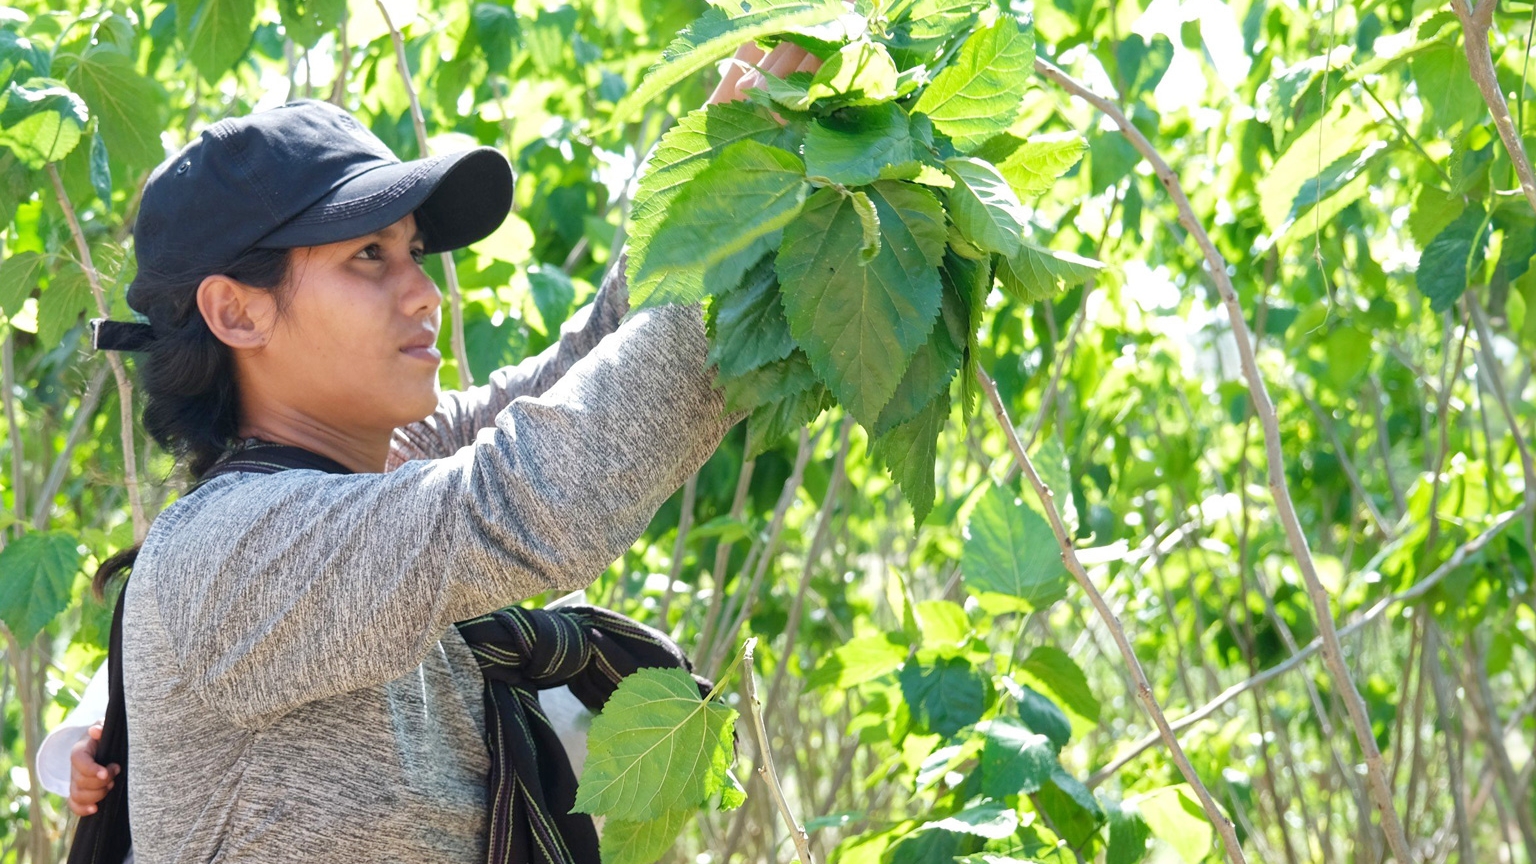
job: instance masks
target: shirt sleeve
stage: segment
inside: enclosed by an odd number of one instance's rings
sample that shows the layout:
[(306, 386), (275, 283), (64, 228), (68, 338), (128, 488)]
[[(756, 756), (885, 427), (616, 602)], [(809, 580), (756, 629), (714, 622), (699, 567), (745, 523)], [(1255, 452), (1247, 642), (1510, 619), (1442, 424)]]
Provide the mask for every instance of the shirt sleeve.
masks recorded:
[(411, 460), (443, 458), (472, 443), (479, 430), (492, 425), (497, 414), (518, 396), (540, 396), (609, 333), (613, 333), (629, 308), (624, 256), (620, 257), (609, 270), (593, 300), (563, 324), (557, 342), (538, 354), (519, 363), (491, 371), (487, 383), (464, 391), (444, 391), (432, 416), (395, 430), (386, 471)]
[(243, 727), (261, 727), (303, 703), (397, 679), (418, 665), (452, 623), (484, 614), (546, 590), (571, 590), (587, 585), (636, 540), (662, 502), (706, 460), (740, 413), (727, 414), (705, 363), (706, 345), (701, 307), (697, 304), (641, 309), (538, 397), (517, 397), (464, 447), (446, 458), (412, 461), (382, 474), (335, 475), (301, 471), (219, 477), (163, 514), (140, 554), (179, 667), (212, 707)]

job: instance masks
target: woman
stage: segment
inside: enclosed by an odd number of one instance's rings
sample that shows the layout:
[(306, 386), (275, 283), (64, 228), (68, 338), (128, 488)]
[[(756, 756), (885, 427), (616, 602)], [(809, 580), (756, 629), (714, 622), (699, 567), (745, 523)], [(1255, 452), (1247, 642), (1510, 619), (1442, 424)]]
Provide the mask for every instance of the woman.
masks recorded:
[[(129, 793), (137, 858), (157, 862), (478, 862), (486, 859), (488, 762), (480, 672), (452, 625), (541, 592), (583, 588), (636, 539), (659, 505), (707, 458), (732, 422), (704, 364), (705, 337), (698, 305), (643, 309), (594, 346), (628, 308), (621, 266), (613, 266), (586, 321), (534, 362), (493, 372), (489, 384), (459, 394), (436, 391), (441, 293), (420, 267), (425, 254), (464, 246), (494, 231), (510, 206), (511, 178), (504, 159), (488, 148), (404, 164), (345, 113), (323, 103), (303, 102), (215, 125), (149, 178), (135, 230), (139, 270), (127, 297), (150, 325), (103, 328), (103, 347), (144, 349), (145, 427), (201, 477), (235, 450), (279, 444), (308, 451), (316, 469), (215, 475), (158, 516), (138, 552), (108, 563), (98, 580), (133, 566), (123, 598), (122, 661), (132, 765)], [(817, 65), (802, 50), (784, 45), (765, 58), (749, 46), (737, 57), (780, 76)], [(756, 82), (736, 66), (710, 99), (725, 102)]]

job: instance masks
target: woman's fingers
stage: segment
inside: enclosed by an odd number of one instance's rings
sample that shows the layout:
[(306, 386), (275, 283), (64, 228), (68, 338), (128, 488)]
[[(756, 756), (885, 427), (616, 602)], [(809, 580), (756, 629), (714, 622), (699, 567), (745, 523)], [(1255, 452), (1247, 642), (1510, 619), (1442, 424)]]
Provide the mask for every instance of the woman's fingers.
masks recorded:
[(755, 43), (750, 42), (740, 46), (707, 103), (712, 104), (738, 99), (741, 92), (741, 82), (744, 75), (756, 74), (752, 67), (762, 60), (764, 53)]

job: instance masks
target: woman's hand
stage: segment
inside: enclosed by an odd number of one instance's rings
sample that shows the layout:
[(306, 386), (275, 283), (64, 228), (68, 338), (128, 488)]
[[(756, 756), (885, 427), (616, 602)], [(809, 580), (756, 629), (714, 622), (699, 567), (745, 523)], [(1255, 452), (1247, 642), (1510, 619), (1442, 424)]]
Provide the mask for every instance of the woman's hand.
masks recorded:
[(738, 49), (728, 70), (705, 104), (714, 104), (745, 99), (747, 90), (762, 86), (764, 82), (763, 71), (782, 79), (797, 71), (815, 72), (823, 62), (800, 46), (787, 42), (781, 43), (765, 55), (755, 44), (749, 42)]
[(102, 733), (102, 724), (98, 722), (87, 729), (87, 735), (71, 748), (71, 768), (70, 791), (68, 802), (71, 811), (82, 817), (94, 814), (100, 801), (104, 799), (122, 768), (115, 763), (107, 766), (100, 765), (95, 758), (99, 740)]

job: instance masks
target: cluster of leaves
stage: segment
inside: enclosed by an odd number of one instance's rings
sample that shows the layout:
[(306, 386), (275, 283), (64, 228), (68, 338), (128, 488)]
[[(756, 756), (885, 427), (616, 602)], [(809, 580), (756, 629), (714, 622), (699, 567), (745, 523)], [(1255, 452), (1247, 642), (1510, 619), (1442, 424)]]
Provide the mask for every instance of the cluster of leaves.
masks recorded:
[(872, 446), (903, 489), (921, 523), (933, 504), (937, 438), (951, 411), (950, 386), (960, 371), (961, 403), (972, 409), (975, 341), (994, 280), (1021, 303), (1046, 299), (1100, 269), (1094, 261), (1044, 248), (1032, 235), (1027, 207), (1077, 162), (1085, 145), (1076, 135), (1026, 139), (1010, 134), (1033, 78), (1034, 36), (1030, 22), (976, 0), (909, 0), (848, 13), (834, 0), (814, 6), (827, 21), (805, 25), (807, 2), (749, 1), (738, 14), (715, 9), (679, 36), (659, 74), (665, 81), (669, 64), (689, 69), (735, 47), (723, 34), (749, 33), (797, 43), (824, 60), (820, 70), (767, 78), (751, 105), (721, 104), (691, 113), (661, 140), (635, 195), (628, 267), (632, 300), (637, 306), (711, 299), (711, 357), (731, 410), (750, 411), (748, 455), (764, 450), (837, 403), (871, 433)]

